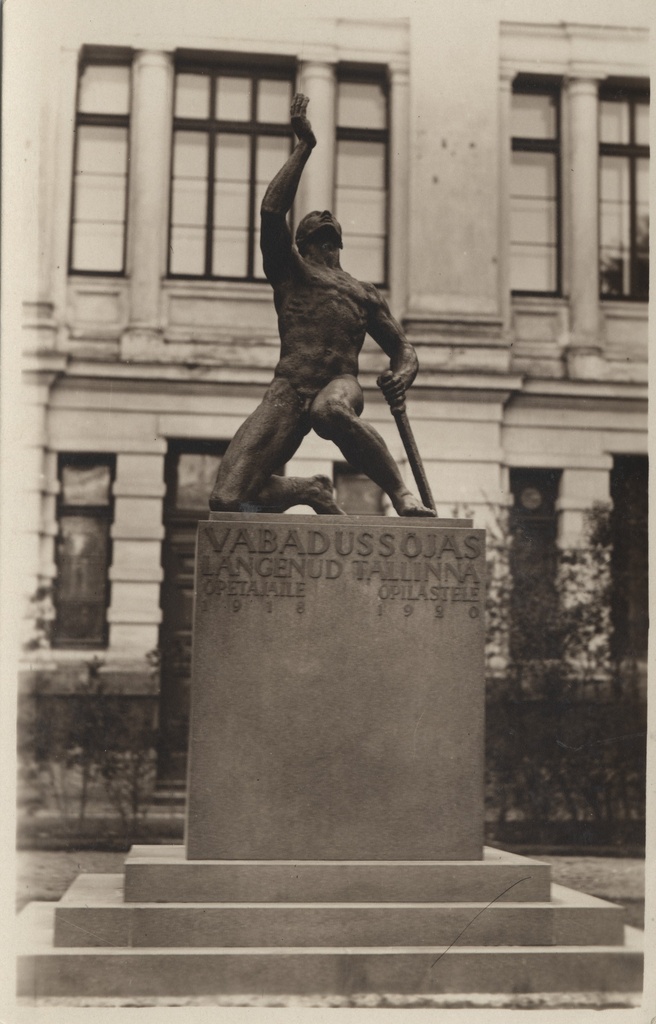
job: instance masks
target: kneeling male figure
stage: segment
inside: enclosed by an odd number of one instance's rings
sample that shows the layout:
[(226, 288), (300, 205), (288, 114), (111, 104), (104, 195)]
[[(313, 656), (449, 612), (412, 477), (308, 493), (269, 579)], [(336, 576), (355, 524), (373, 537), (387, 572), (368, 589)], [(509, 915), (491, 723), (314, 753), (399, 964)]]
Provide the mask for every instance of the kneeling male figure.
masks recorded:
[(298, 141), (288, 160), (268, 186), (261, 207), (261, 245), (265, 274), (273, 289), (281, 342), (280, 360), (262, 402), (237, 431), (221, 463), (209, 504), (212, 511), (283, 511), (298, 504), (308, 505), (321, 514), (341, 514), (328, 477), (296, 478), (273, 475), (275, 468), (289, 461), (310, 429), (335, 442), (348, 462), (358, 471), (365, 473), (388, 494), (399, 516), (434, 516), (435, 511), (422, 505), (403, 483), (398, 468), (379, 433), (359, 417), (365, 402), (357, 379), (359, 355), (368, 332), (390, 358), (390, 367), (378, 380), (388, 401), (400, 402), (417, 374), (417, 357), (375, 286), (357, 281), (340, 267), (341, 227), (330, 211), (313, 211), (300, 220), (294, 247), (285, 218), (293, 203), (304, 166), (317, 142), (306, 114), (308, 98), (298, 93), (291, 104), (291, 123)]

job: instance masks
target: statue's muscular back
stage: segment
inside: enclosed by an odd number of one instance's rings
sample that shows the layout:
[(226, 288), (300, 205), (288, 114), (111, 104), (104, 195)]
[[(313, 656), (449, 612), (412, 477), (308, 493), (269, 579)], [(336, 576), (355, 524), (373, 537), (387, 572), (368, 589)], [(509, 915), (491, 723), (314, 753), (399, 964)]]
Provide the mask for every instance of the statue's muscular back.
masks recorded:
[(312, 264), (295, 251), (288, 265), (288, 273), (274, 285), (274, 298), (281, 342), (281, 356), (274, 375), (288, 379), (302, 397), (311, 397), (336, 377), (347, 375), (358, 376), (358, 357), (363, 345), (370, 311), (375, 293), (373, 287), (361, 283), (341, 269)]

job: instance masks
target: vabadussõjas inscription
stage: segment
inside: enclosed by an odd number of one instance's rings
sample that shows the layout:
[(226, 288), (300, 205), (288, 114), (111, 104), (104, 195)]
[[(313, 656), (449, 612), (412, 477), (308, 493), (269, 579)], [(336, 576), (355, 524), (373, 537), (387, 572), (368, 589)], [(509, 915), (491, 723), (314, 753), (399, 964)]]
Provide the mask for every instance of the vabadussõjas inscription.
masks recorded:
[(375, 527), (351, 526), (328, 530), (314, 527), (230, 526), (213, 523), (205, 525), (204, 550), (199, 559), (199, 598), (221, 597), (232, 600), (232, 609), (238, 612), (240, 599), (264, 599), (269, 603), (278, 598), (305, 599), (316, 587), (316, 581), (335, 581), (344, 577), (359, 581), (382, 602), (406, 602), (429, 601), (444, 612), (443, 606), (459, 602), (469, 604), (472, 617), (478, 615), (483, 596), (482, 539), (479, 531), (433, 527), (389, 530), (380, 519)]

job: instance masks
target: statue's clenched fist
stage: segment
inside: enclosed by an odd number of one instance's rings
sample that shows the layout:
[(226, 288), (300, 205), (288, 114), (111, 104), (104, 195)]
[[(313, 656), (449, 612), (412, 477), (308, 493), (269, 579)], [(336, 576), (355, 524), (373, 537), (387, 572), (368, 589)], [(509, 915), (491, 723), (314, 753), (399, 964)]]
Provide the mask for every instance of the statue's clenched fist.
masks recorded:
[(316, 138), (314, 134), (309, 120), (306, 114), (309, 98), (301, 93), (297, 93), (293, 98), (290, 111), (292, 128), (298, 139), (305, 142), (313, 149), (316, 144)]

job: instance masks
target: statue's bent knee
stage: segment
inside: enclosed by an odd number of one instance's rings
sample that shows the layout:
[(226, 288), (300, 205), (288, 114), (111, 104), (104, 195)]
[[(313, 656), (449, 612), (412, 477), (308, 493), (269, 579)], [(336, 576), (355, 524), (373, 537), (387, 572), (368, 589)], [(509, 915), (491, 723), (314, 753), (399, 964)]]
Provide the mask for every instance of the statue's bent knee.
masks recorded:
[(321, 403), (317, 408), (312, 410), (311, 421), (312, 427), (319, 436), (328, 439), (332, 439), (342, 433), (348, 428), (350, 422), (354, 417), (353, 411), (340, 401), (334, 401), (329, 399)]

